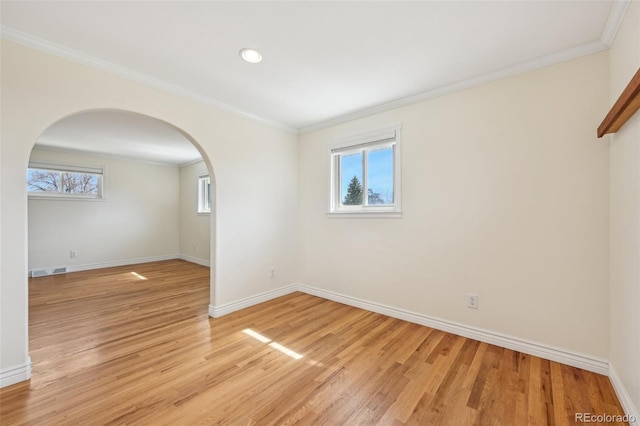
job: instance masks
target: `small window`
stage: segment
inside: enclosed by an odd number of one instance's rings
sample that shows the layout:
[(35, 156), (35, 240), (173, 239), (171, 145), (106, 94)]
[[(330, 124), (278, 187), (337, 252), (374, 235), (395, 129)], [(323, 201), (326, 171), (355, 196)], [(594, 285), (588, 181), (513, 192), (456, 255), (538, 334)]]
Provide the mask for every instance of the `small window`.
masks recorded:
[(211, 213), (211, 193), (210, 176), (201, 176), (198, 180), (198, 213)]
[(27, 191), (30, 196), (75, 199), (96, 199), (103, 198), (103, 183), (104, 173), (102, 168), (75, 166), (66, 166), (35, 163), (30, 163), (27, 173)]
[(331, 179), (329, 214), (355, 214), (391, 216), (398, 216), (400, 212), (400, 126), (394, 127), (338, 140), (330, 143)]

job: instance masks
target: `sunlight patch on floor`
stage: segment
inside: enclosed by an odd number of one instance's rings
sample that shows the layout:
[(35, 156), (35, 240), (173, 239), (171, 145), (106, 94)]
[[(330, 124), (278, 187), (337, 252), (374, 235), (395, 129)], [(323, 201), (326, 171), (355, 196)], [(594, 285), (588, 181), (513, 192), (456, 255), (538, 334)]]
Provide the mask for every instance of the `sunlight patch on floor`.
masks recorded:
[(263, 343), (267, 344), (271, 347), (297, 360), (303, 358), (303, 355), (299, 354), (292, 350), (276, 342), (274, 342), (270, 339), (250, 329), (244, 329), (243, 332), (248, 335)]
[(131, 276), (132, 275), (141, 280), (146, 280), (148, 279), (144, 276), (135, 272), (131, 272)]

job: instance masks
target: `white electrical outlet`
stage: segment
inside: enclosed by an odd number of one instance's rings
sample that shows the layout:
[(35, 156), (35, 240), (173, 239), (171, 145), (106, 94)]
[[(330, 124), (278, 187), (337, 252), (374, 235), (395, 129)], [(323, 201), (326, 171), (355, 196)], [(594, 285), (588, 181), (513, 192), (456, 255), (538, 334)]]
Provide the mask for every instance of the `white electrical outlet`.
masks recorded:
[(473, 309), (478, 309), (478, 295), (470, 293), (468, 294), (467, 295), (467, 307)]
[(70, 258), (77, 258), (77, 251), (75, 250), (71, 250), (70, 253)]
[(271, 267), (270, 272), (270, 278), (275, 278), (275, 267)]

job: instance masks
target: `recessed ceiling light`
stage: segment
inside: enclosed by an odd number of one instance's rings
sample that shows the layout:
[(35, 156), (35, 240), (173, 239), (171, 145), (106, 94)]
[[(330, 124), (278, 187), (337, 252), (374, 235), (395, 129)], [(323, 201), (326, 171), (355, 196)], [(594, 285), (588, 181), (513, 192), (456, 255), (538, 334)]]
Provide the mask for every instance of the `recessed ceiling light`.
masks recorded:
[(257, 50), (250, 48), (244, 48), (239, 51), (241, 57), (247, 62), (252, 63), (258, 63), (262, 61), (262, 55)]

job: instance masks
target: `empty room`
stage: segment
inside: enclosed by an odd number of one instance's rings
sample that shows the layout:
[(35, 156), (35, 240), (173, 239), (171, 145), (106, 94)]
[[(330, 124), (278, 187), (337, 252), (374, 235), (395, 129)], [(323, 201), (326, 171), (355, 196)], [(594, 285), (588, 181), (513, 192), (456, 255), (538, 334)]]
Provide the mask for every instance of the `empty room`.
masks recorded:
[(153, 1), (149, 2), (0, 1), (0, 421), (1, 425), (106, 424), (167, 425), (221, 424), (234, 425), (511, 425), (640, 424), (640, 112), (640, 28), (640, 1)]

